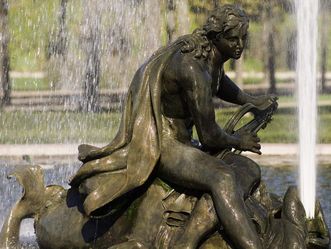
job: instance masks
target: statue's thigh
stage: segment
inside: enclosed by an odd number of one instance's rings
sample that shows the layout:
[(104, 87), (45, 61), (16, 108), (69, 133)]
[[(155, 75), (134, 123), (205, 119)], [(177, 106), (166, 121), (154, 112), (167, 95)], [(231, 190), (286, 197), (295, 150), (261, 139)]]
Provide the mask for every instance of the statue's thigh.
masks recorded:
[(236, 176), (237, 182), (240, 182), (241, 187), (245, 194), (249, 194), (253, 191), (254, 191), (257, 186), (260, 182), (261, 178), (261, 170), (258, 164), (256, 163), (252, 160), (247, 157), (240, 155), (232, 153), (227, 153), (223, 159), (233, 170), (234, 171)]
[(165, 180), (183, 187), (199, 190), (210, 190), (211, 184), (217, 182), (223, 176), (232, 172), (232, 169), (223, 161), (189, 145), (184, 144), (176, 140), (168, 139), (164, 139), (162, 142), (160, 164), (158, 168), (158, 175)]

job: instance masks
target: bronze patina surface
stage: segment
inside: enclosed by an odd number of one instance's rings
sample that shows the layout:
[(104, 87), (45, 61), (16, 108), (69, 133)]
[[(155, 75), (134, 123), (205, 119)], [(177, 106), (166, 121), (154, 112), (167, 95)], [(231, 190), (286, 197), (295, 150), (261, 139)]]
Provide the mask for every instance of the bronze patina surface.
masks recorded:
[[(23, 218), (34, 217), (38, 243), (41, 248), (170, 248), (174, 249), (215, 248), (259, 249), (266, 248), (328, 248), (329, 236), (321, 208), (317, 208), (316, 219), (308, 222), (295, 187), (290, 187), (283, 199), (267, 192), (261, 177), (260, 167), (247, 157), (240, 155), (241, 150), (261, 154), (257, 132), (266, 126), (277, 107), (277, 97), (270, 95), (253, 97), (241, 91), (226, 74), (223, 65), (227, 60), (240, 58), (246, 43), (249, 21), (244, 11), (233, 5), (224, 5), (212, 13), (202, 28), (180, 38), (173, 43), (156, 51), (149, 60), (138, 69), (129, 88), (118, 134), (110, 144), (102, 148), (85, 145), (79, 146), (79, 159), (84, 163), (70, 182), (71, 188), (66, 190), (59, 186), (44, 186), (41, 169), (36, 166), (16, 172), (17, 177), (26, 190), (25, 194), (12, 210), (1, 232), (1, 248), (14, 248), (18, 243), (19, 224)], [(216, 123), (213, 98), (218, 98), (242, 106), (223, 129)], [(234, 128), (246, 112), (252, 112), (253, 119), (238, 130)], [(192, 130), (195, 126), (199, 141), (192, 140)]]

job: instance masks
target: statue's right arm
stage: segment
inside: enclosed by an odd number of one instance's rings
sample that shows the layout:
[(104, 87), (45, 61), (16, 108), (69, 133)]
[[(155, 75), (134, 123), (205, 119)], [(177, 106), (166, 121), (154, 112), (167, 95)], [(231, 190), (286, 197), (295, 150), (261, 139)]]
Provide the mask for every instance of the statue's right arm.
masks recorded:
[(179, 84), (181, 85), (183, 97), (187, 104), (189, 110), (192, 117), (201, 143), (207, 150), (214, 151), (219, 151), (228, 148), (233, 148), (245, 151), (249, 151), (260, 154), (260, 150), (261, 146), (258, 144), (259, 140), (256, 134), (243, 130), (234, 134), (227, 134), (217, 123), (215, 117), (215, 112), (212, 97), (212, 80), (210, 75), (207, 70), (205, 65), (198, 60), (190, 59), (185, 59), (181, 62), (182, 65), (177, 66), (178, 72), (176, 73)]
[(200, 140), (204, 147), (211, 150), (219, 150), (227, 148), (238, 148), (241, 141), (239, 137), (226, 133), (217, 123), (215, 119), (215, 112), (212, 97), (212, 89), (211, 85), (212, 81), (210, 74), (206, 71), (205, 65), (198, 60), (190, 59), (188, 54), (181, 62), (177, 74), (180, 78), (178, 82), (183, 90), (183, 96), (186, 101)]

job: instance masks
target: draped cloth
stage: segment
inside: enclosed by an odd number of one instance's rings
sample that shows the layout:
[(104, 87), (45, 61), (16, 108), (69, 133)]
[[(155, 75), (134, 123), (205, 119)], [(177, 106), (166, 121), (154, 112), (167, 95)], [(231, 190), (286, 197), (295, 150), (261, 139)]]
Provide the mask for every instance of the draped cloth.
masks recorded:
[[(185, 35), (174, 43), (155, 52), (149, 60), (139, 68), (134, 77), (129, 88), (118, 133), (108, 147), (107, 151), (111, 151), (107, 157), (111, 164), (103, 164), (97, 160), (93, 164), (86, 162), (81, 167), (73, 178), (70, 183), (71, 186), (78, 187), (89, 182), (89, 187), (85, 189), (86, 198), (84, 202), (84, 210), (88, 214), (100, 208), (131, 190), (136, 188), (144, 184), (151, 174), (159, 159), (160, 155), (160, 151), (162, 130), (161, 109), (161, 88), (163, 73), (170, 59), (185, 43)], [(115, 156), (119, 150), (124, 155), (124, 159), (117, 163)]]

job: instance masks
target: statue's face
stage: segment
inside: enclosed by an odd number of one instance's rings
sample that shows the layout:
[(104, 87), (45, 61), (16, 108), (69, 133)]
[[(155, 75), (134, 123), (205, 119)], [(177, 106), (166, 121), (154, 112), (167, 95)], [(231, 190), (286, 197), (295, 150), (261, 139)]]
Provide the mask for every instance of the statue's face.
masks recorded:
[(219, 34), (213, 41), (214, 44), (219, 51), (225, 58), (226, 59), (232, 58), (233, 59), (238, 59), (240, 58), (247, 41), (248, 24), (244, 23), (240, 24), (233, 28), (229, 30), (224, 34)]

